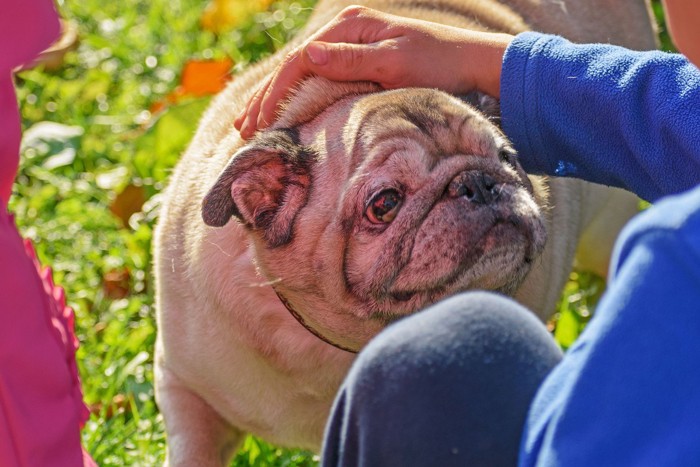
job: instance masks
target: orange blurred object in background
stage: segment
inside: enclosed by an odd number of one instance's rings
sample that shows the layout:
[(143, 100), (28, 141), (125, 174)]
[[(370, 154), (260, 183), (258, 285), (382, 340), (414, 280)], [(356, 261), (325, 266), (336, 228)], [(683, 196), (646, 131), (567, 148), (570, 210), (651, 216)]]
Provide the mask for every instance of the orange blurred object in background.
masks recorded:
[(211, 0), (204, 10), (201, 19), (201, 24), (204, 29), (211, 31), (215, 33), (220, 33), (229, 30), (238, 26), (251, 15), (266, 10), (270, 5), (273, 0)]

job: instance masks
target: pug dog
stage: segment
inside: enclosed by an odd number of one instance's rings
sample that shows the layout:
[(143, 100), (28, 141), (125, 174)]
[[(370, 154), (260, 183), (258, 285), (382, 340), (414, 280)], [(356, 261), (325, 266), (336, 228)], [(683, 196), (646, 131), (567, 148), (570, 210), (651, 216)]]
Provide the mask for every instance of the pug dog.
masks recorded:
[[(529, 176), (521, 169), (517, 155), (497, 124), (489, 97), (463, 99), (430, 89), (382, 90), (370, 83), (337, 83), (313, 77), (301, 84), (273, 125), (244, 142), (231, 124), (260, 81), (280, 62), (289, 48), (242, 73), (216, 98), (169, 181), (155, 237), (158, 333), (155, 360), (156, 398), (164, 417), (168, 439), (167, 461), (172, 465), (226, 465), (247, 432), (279, 445), (317, 450), (334, 396), (357, 351), (390, 323), (456, 292), (484, 288), (513, 296), (544, 320), (553, 310), (580, 246), (579, 265), (604, 271), (614, 236), (636, 210), (637, 199), (625, 192), (569, 179), (547, 179)], [(563, 34), (580, 41), (605, 40), (636, 48), (652, 48), (656, 45), (645, 1), (616, 2), (612, 0), (564, 1), (377, 0), (365, 4), (392, 13), (464, 27), (482, 28), (486, 25), (512, 33), (531, 28)], [(320, 1), (307, 29), (289, 47), (294, 46), (348, 5), (343, 2)]]

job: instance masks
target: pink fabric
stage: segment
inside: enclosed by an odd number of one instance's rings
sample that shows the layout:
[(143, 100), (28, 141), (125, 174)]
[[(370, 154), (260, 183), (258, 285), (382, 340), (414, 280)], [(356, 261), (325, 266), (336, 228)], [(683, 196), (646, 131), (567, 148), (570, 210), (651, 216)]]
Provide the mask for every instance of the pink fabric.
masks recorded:
[(0, 0), (0, 124), (0, 246), (0, 370), (0, 465), (4, 467), (21, 466), (67, 466), (96, 465), (81, 449), (79, 428), (90, 416), (82, 398), (75, 357), (77, 343), (73, 328), (74, 313), (66, 304), (63, 290), (53, 284), (50, 268), (41, 268), (29, 243), (22, 240), (6, 207), (19, 160), (20, 124), (12, 78), (12, 68), (31, 60), (57, 37), (59, 30), (58, 18), (52, 0)]
[(60, 26), (52, 0), (0, 0), (0, 127), (2, 131), (0, 138), (0, 200), (6, 205), (18, 163), (18, 152), (20, 140), (20, 127), (11, 73), (14, 68), (30, 61), (46, 48), (58, 37)]

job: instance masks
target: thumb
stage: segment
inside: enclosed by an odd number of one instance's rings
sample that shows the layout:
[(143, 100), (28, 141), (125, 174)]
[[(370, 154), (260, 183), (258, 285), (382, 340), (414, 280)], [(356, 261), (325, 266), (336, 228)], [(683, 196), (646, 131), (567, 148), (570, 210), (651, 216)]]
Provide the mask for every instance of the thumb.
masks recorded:
[(381, 71), (384, 66), (382, 60), (385, 51), (381, 48), (380, 43), (367, 44), (331, 43), (314, 41), (305, 46), (303, 57), (306, 65), (313, 73), (331, 80), (340, 81), (370, 81), (381, 82), (383, 77)]

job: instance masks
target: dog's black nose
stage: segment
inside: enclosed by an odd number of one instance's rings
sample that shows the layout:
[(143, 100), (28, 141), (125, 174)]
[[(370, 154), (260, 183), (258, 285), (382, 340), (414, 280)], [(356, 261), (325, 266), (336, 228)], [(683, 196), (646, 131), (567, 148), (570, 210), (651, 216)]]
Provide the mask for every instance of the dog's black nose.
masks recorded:
[(446, 191), (447, 196), (451, 198), (465, 197), (472, 202), (478, 204), (487, 204), (491, 203), (498, 198), (498, 194), (497, 183), (492, 177), (485, 173), (478, 171), (464, 171), (457, 175), (450, 183)]

